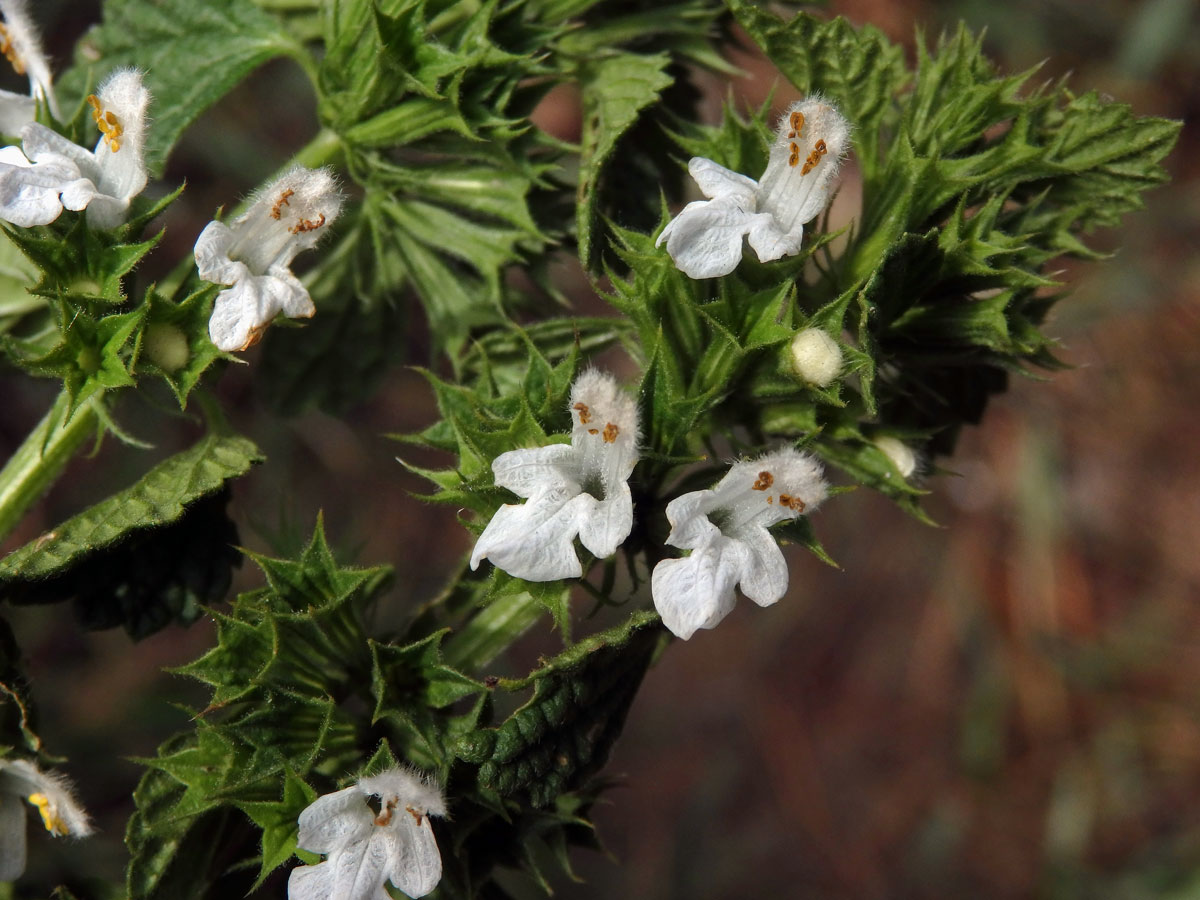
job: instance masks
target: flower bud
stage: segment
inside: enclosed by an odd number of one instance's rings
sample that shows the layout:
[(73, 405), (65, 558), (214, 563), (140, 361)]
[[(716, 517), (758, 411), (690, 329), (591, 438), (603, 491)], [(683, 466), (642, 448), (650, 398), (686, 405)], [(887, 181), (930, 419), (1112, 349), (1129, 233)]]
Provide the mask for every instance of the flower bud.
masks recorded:
[(919, 459), (913, 449), (895, 437), (885, 435), (875, 439), (874, 444), (892, 463), (902, 476), (906, 479), (916, 471)]
[(794, 370), (802, 381), (820, 387), (826, 387), (835, 380), (841, 370), (843, 361), (840, 347), (826, 332), (818, 328), (809, 327), (802, 330), (796, 334), (791, 343), (791, 359)]

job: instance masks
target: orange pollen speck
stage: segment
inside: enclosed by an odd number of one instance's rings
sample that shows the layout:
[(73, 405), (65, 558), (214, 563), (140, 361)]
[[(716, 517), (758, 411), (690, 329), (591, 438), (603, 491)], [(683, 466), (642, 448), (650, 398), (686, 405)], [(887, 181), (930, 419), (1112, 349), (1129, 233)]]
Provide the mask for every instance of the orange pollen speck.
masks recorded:
[(394, 799), (388, 801), (381, 810), (379, 814), (374, 820), (374, 824), (378, 826), (387, 826), (393, 818), (395, 805), (398, 801)]
[(123, 127), (114, 113), (103, 109), (98, 98), (93, 94), (86, 98), (88, 104), (92, 106), (92, 116), (105, 141), (113, 152), (118, 152), (120, 145), (120, 139), (123, 134)]
[(19, 55), (10, 38), (8, 29), (0, 22), (0, 52), (10, 63), (17, 74), (22, 75), (26, 74), (26, 68), (24, 62)]
[(802, 113), (795, 111), (790, 115), (790, 130), (788, 134), (788, 139), (795, 139), (801, 135), (805, 119)]
[(790, 153), (788, 162), (789, 166), (793, 167), (797, 165), (799, 161), (800, 148), (794, 141), (790, 146)]
[(581, 402), (578, 402), (572, 407), (579, 412), (580, 424), (588, 424), (591, 420), (591, 415), (589, 407), (585, 404)]
[(800, 498), (785, 494), (780, 494), (780, 502), (781, 504), (797, 513), (801, 512), (805, 509), (805, 504)]
[(814, 149), (807, 158), (801, 172), (802, 175), (808, 174), (817, 164), (822, 156), (827, 153), (827, 148), (824, 140), (819, 140), (814, 144)]
[(607, 423), (603, 431), (602, 438), (605, 443), (614, 443), (619, 433), (619, 429), (617, 425), (613, 423)]
[(590, 435), (595, 435), (599, 434), (599, 430), (595, 428), (591, 428), (587, 430)]
[(418, 827), (422, 825), (423, 821), (423, 814), (414, 809), (410, 806), (406, 806), (405, 809), (414, 819)]
[(317, 220), (301, 219), (293, 226), (288, 229), (289, 233), (296, 234), (312, 231), (324, 226), (326, 219), (325, 215), (321, 212)]
[(768, 471), (761, 471), (758, 475), (757, 479), (752, 486), (752, 489), (758, 491), (766, 491), (774, 482), (773, 475)]
[(285, 189), (280, 195), (278, 199), (272, 208), (270, 215), (274, 220), (279, 220), (281, 216), (282, 207), (289, 204), (289, 199), (294, 193), (293, 189)]

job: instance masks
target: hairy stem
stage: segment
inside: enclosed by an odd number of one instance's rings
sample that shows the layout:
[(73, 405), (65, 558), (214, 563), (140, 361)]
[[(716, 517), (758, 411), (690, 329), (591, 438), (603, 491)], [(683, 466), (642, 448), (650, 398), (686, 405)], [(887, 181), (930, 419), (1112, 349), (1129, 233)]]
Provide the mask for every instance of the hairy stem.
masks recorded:
[(64, 389), (47, 413), (9, 460), (0, 473), (0, 540), (8, 535), (31, 505), (53, 484), (68, 462), (95, 430), (98, 420), (96, 409), (101, 400), (102, 392), (94, 394), (80, 405), (69, 418), (70, 398)]

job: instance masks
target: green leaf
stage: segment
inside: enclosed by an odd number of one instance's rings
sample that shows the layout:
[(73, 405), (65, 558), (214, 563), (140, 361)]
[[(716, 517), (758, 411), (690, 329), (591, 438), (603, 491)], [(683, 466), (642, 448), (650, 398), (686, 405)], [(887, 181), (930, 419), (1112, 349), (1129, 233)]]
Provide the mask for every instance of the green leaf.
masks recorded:
[(290, 859), (295, 853), (298, 834), (298, 818), (300, 813), (317, 798), (317, 793), (295, 774), (288, 772), (284, 780), (281, 798), (277, 801), (253, 801), (236, 803), (238, 807), (262, 830), (262, 848), (260, 870), (253, 889), (260, 887), (270, 873)]
[(464, 761), (478, 766), (477, 780), (481, 790), (497, 792), (501, 797), (516, 797), (536, 807), (549, 807), (560, 794), (577, 786), (602, 766), (622, 727), (629, 705), (655, 652), (665, 634), (655, 613), (636, 613), (623, 625), (587, 638), (541, 666), (526, 678), (514, 681), (500, 680), (501, 686), (514, 691), (533, 685), (533, 697), (497, 727), (473, 731), (460, 739), (455, 753)]
[(63, 575), (79, 564), (104, 552), (141, 530), (161, 527), (177, 522), (194, 501), (220, 490), (228, 481), (242, 475), (263, 458), (255, 446), (246, 438), (212, 433), (192, 447), (158, 464), (134, 485), (85, 510), (36, 540), (11, 553), (0, 562), (0, 588), (24, 584)]
[(584, 66), (580, 74), (580, 83), (583, 94), (584, 118), (576, 217), (580, 257), (585, 268), (593, 268), (598, 214), (595, 201), (608, 162), (621, 138), (634, 124), (643, 110), (657, 101), (661, 92), (674, 82), (665, 70), (671, 60), (667, 53), (648, 55), (622, 53), (604, 58)]
[(252, 70), (272, 58), (287, 55), (302, 56), (304, 52), (274, 17), (250, 3), (234, 0), (109, 0), (104, 5), (104, 21), (88, 33), (81, 42), (74, 67), (57, 84), (59, 96), (82, 96), (89, 80), (98, 82), (115, 68), (133, 66), (141, 70), (152, 96), (146, 153), (149, 169), (160, 174), (172, 147), (186, 127), (236, 85)]
[(203, 606), (224, 600), (231, 583), (233, 568), (241, 565), (241, 554), (237, 551), (238, 531), (225, 512), (230, 491), (223, 489), (190, 502), (180, 519), (157, 527), (139, 528), (107, 548), (96, 550), (45, 578), (5, 578), (0, 584), (0, 596), (11, 603), (22, 605), (70, 602), (76, 618), (85, 629), (98, 630), (122, 626), (135, 641), (159, 631), (171, 622), (188, 625), (201, 615)]

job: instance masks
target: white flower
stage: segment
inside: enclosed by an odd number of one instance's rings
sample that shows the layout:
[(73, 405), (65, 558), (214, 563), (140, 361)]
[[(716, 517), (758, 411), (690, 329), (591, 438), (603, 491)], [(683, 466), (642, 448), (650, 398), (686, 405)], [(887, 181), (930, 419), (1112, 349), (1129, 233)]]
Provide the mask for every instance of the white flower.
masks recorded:
[[(297, 867), (289, 876), (288, 900), (388, 900), (383, 884), (389, 881), (412, 899), (431, 893), (441, 878), (442, 864), (429, 816), (445, 816), (445, 802), (439, 788), (413, 771), (395, 767), (378, 775), (360, 779), (355, 786), (319, 797), (299, 815), (299, 848), (328, 856), (318, 865)], [(369, 797), (379, 797), (378, 814), (368, 803)]]
[(893, 436), (886, 435), (875, 438), (874, 443), (875, 447), (883, 453), (895, 467), (901, 476), (906, 479), (915, 472), (918, 467), (918, 457), (912, 448)]
[(26, 860), (25, 810), (21, 800), (25, 800), (38, 809), (47, 830), (54, 835), (84, 837), (93, 831), (86, 813), (75, 800), (65, 779), (54, 773), (41, 772), (36, 765), (24, 760), (0, 760), (0, 882), (13, 881), (24, 872)]
[(684, 494), (668, 504), (666, 514), (673, 528), (666, 543), (693, 551), (687, 558), (660, 561), (652, 573), (652, 597), (666, 627), (685, 641), (699, 628), (714, 628), (735, 606), (734, 586), (740, 584), (743, 593), (760, 606), (772, 605), (785, 594), (789, 577), (783, 554), (767, 527), (812, 510), (826, 497), (827, 487), (816, 459), (787, 447), (752, 460), (737, 462), (713, 489)]
[(667, 250), (681, 271), (696, 279), (730, 274), (741, 260), (744, 235), (763, 263), (800, 252), (803, 225), (818, 215), (828, 203), (832, 185), (849, 138), (849, 124), (833, 106), (816, 96), (792, 104), (782, 117), (765, 172), (759, 181), (729, 170), (708, 159), (696, 157), (689, 160), (689, 172), (708, 200), (690, 203), (662, 231), (655, 246), (666, 242)]
[(271, 320), (281, 312), (290, 317), (312, 317), (316, 311), (308, 291), (289, 269), (296, 254), (314, 246), (340, 212), (343, 197), (330, 170), (294, 167), (261, 191), (245, 214), (234, 220), (231, 227), (215, 220), (207, 225), (195, 245), (195, 257), (200, 277), (209, 282), (232, 286), (218, 295), (210, 321), (209, 332), (214, 344), (223, 351), (241, 351), (256, 343)]
[(800, 330), (792, 340), (790, 348), (793, 367), (801, 380), (819, 387), (826, 387), (837, 377), (841, 370), (843, 361), (841, 349), (831, 336), (822, 329), (811, 327)]
[(52, 87), (48, 62), (42, 50), (38, 34), (29, 14), (27, 0), (0, 0), (0, 15), (5, 20), (0, 26), (0, 51), (8, 60), (18, 75), (28, 75), (31, 93), (26, 95), (0, 90), (0, 134), (16, 135), (24, 125), (34, 120), (37, 101), (46, 103), (55, 119), (61, 118)]
[(573, 545), (575, 536), (596, 558), (610, 557), (631, 531), (633, 520), (632, 498), (627, 480), (637, 462), (638, 418), (634, 400), (622, 392), (613, 377), (592, 369), (576, 377), (569, 401), (573, 424), (571, 443), (503, 452), (492, 464), (496, 484), (509, 489), (529, 502), (500, 508), (477, 541), (470, 562), (474, 570), (485, 557), (511, 575), (531, 581), (547, 581), (581, 576), (582, 568)]
[(22, 128), (22, 148), (6, 147), (0, 150), (0, 219), (22, 226), (43, 225), (54, 221), (63, 209), (86, 210), (88, 223), (94, 227), (113, 228), (125, 221), (130, 201), (145, 187), (148, 175), (144, 162), (145, 116), (150, 97), (136, 69), (114, 71), (95, 94), (87, 98), (101, 136), (93, 151), (88, 151), (35, 121)]

